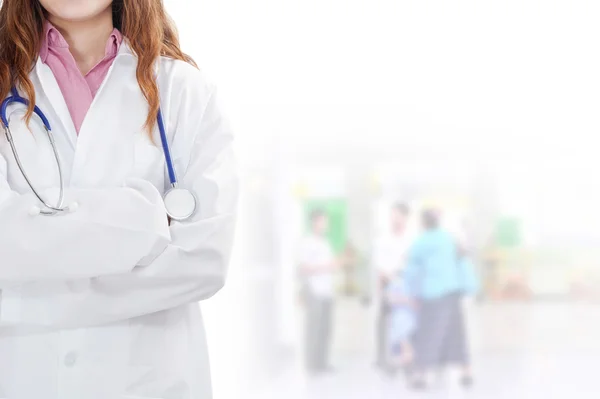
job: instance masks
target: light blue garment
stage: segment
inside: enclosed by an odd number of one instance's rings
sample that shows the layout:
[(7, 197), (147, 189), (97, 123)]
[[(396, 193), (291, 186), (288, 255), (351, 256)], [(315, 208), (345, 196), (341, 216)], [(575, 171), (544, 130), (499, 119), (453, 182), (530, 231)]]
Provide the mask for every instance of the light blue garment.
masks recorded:
[(459, 259), (454, 237), (447, 231), (440, 229), (433, 229), (421, 234), (409, 250), (405, 276), (408, 288), (412, 296), (424, 299), (435, 299), (456, 292), (474, 294), (478, 289), (478, 282), (471, 262), (466, 258)]
[(471, 259), (467, 257), (463, 257), (459, 262), (458, 266), (459, 276), (461, 278), (462, 288), (463, 293), (470, 295), (477, 295), (480, 290), (480, 282), (478, 277), (475, 271), (475, 268)]
[[(388, 338), (390, 345), (394, 346), (410, 337), (415, 330), (416, 326), (416, 312), (407, 305), (392, 304), (390, 308), (390, 312), (388, 316)], [(404, 278), (400, 275), (398, 275), (390, 281), (386, 289), (386, 296), (408, 296), (408, 292)]]

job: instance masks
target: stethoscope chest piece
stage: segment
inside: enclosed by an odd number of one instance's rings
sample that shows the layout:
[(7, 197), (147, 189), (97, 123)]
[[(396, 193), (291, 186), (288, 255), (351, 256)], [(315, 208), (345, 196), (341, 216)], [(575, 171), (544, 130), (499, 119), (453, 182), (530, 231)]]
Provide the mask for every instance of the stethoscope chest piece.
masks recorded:
[(196, 211), (197, 205), (197, 200), (194, 194), (190, 191), (186, 189), (174, 187), (169, 190), (165, 193), (163, 198), (166, 211), (168, 216), (172, 219), (178, 221), (188, 220)]

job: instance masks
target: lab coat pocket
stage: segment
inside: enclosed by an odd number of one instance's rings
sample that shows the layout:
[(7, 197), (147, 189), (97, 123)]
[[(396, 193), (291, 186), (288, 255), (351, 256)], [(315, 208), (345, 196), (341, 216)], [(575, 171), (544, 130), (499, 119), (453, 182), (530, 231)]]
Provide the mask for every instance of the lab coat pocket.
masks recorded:
[(139, 178), (149, 181), (163, 194), (165, 185), (165, 168), (164, 155), (161, 149), (159, 140), (156, 144), (152, 142), (146, 132), (140, 132), (135, 134), (134, 139), (134, 163), (133, 176)]

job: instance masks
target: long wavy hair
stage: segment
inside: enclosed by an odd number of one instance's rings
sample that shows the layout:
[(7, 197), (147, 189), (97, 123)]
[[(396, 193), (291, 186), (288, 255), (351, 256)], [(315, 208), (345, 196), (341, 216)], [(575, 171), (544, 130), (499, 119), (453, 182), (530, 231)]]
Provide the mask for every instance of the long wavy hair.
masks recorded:
[[(149, 106), (145, 127), (150, 135), (154, 127), (160, 103), (158, 88), (154, 74), (154, 65), (157, 58), (163, 56), (184, 61), (196, 66), (192, 59), (181, 51), (177, 31), (172, 21), (165, 11), (162, 0), (114, 0), (112, 4), (113, 23), (128, 41), (138, 60), (136, 75), (139, 86)], [(6, 98), (12, 86), (21, 86), (30, 102), (26, 116), (27, 122), (32, 117), (35, 101), (35, 91), (29, 75), (38, 57), (42, 39), (43, 28), (47, 13), (38, 0), (3, 0), (0, 9), (0, 98)]]

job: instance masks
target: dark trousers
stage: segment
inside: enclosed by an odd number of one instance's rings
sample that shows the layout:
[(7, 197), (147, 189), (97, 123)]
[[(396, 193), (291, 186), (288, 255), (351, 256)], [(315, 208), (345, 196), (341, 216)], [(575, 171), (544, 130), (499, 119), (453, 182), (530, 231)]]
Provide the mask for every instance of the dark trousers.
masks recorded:
[(306, 300), (306, 322), (305, 341), (306, 352), (305, 357), (307, 369), (314, 372), (323, 370), (327, 367), (331, 341), (333, 312), (333, 300), (330, 298), (323, 298), (308, 294)]
[(376, 364), (384, 367), (388, 365), (389, 353), (390, 349), (388, 339), (388, 322), (390, 310), (390, 307), (385, 295), (389, 282), (388, 280), (382, 278), (379, 283), (379, 289), (381, 297), (380, 301), (377, 305), (376, 326), (375, 336), (376, 344)]
[(461, 303), (461, 295), (455, 292), (436, 299), (422, 301), (419, 307), (418, 320), (418, 326), (414, 341), (416, 355), (415, 366), (417, 370), (424, 371), (433, 367), (443, 366), (449, 364), (466, 365), (470, 363), (463, 310)]
[(389, 352), (387, 335), (388, 325), (389, 307), (386, 302), (382, 300), (380, 304), (378, 304), (376, 323), (376, 363), (381, 366), (386, 366), (388, 358), (388, 352)]

